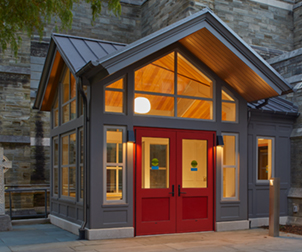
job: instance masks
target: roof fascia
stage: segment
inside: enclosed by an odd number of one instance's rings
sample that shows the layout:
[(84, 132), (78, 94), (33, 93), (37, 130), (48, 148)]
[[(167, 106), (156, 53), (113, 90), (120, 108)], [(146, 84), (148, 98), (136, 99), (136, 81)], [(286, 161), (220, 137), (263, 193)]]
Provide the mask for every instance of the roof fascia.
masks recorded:
[(33, 107), (33, 109), (41, 109), (42, 103), (47, 85), (51, 71), (54, 61), (56, 53), (56, 45), (52, 39), (51, 39), (47, 54), (47, 55), (43, 68), (40, 80), (36, 97)]
[(103, 68), (107, 69), (108, 73), (111, 74), (141, 59), (171, 44), (176, 42), (182, 38), (191, 34), (199, 30), (204, 27), (203, 25), (207, 15), (209, 15), (209, 10), (204, 10), (191, 16), (184, 22), (181, 20), (156, 32), (141, 39), (127, 46), (122, 50), (111, 54), (101, 59), (98, 63), (103, 66)]
[(249, 108), (247, 109), (252, 112), (252, 116), (261, 117), (272, 116), (278, 118), (285, 118), (289, 120), (295, 120), (300, 114), (301, 113), (290, 112), (272, 111), (259, 109)]

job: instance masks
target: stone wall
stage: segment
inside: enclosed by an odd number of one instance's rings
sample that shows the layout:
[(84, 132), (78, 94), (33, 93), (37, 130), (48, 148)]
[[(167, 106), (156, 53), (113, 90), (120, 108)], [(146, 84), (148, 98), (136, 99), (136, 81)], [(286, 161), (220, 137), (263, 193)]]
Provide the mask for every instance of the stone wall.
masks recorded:
[[(268, 0), (265, 5), (261, 0), (121, 0), (122, 6), (122, 13), (121, 17), (116, 17), (103, 8), (101, 17), (96, 20), (94, 26), (91, 26), (90, 4), (82, 3), (75, 7), (73, 24), (71, 30), (59, 32), (73, 35), (126, 43), (130, 43), (144, 36), (148, 35), (189, 15), (206, 7), (210, 8), (219, 17), (262, 56), (266, 59), (275, 58), (272, 64), (284, 77), (289, 79), (293, 86), (297, 86), (302, 77), (301, 54), (298, 48), (302, 46), (302, 27), (301, 23), (302, 1), (283, 0), (285, 1)], [(30, 39), (22, 34), (23, 42), (18, 53), (18, 57), (14, 58), (9, 49), (0, 56), (0, 146), (5, 148), (5, 155), (13, 161), (13, 168), (5, 176), (7, 186), (17, 185), (22, 186), (31, 184), (40, 185), (49, 185), (49, 179), (50, 158), (49, 135), (50, 125), (49, 113), (35, 111), (31, 109), (34, 100), (50, 39), (51, 33), (56, 31), (53, 24), (46, 26), (41, 42), (37, 35), (33, 35)], [(287, 97), (297, 103), (302, 110), (302, 98), (300, 102), (299, 95), (291, 95)], [(295, 57), (281, 58), (289, 51), (297, 48)], [(296, 131), (302, 127), (302, 119), (298, 118), (296, 125)], [(293, 140), (293, 146), (300, 146), (298, 140)], [(275, 56), (282, 57), (276, 60)]]

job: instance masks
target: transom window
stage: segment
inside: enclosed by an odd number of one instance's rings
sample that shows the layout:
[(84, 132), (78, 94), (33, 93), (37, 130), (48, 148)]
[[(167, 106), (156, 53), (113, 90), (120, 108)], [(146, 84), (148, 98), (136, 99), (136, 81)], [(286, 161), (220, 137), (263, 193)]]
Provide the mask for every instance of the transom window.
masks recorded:
[[(135, 99), (142, 98), (150, 102), (150, 109), (146, 112), (142, 113), (149, 115), (174, 117), (191, 118), (210, 120), (213, 120), (213, 82), (203, 73), (178, 52), (173, 52), (135, 71)], [(135, 103), (136, 107), (141, 105)]]
[(62, 122), (63, 124), (67, 122), (76, 118), (76, 81), (74, 77), (70, 72), (68, 68), (67, 68), (64, 75), (62, 82)]
[(222, 103), (221, 101), (222, 107), (222, 116), (221, 120), (227, 122), (236, 122), (237, 120), (237, 103), (235, 99), (231, 94), (231, 93), (226, 90), (227, 89), (222, 89), (221, 94)]

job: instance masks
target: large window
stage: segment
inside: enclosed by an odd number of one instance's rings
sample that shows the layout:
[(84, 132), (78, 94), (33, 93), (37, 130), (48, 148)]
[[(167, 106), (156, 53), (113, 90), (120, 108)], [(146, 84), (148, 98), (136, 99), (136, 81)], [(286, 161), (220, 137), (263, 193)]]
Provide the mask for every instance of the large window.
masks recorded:
[(222, 108), (221, 106), (222, 114), (222, 118), (220, 119), (224, 122), (236, 122), (237, 120), (237, 103), (236, 99), (232, 96), (230, 92), (225, 89), (222, 89), (221, 94), (222, 103), (221, 101)]
[(75, 197), (76, 195), (76, 141), (76, 134), (77, 133), (73, 132), (62, 137), (62, 149), (61, 153), (62, 153), (61, 157), (62, 157), (61, 170), (62, 180), (61, 178), (62, 184), (62, 188), (61, 195), (71, 197)]
[(105, 196), (106, 202), (121, 201), (125, 202), (125, 152), (126, 154), (125, 128), (123, 127), (105, 126), (105, 157), (104, 155), (106, 171), (105, 172), (105, 190), (106, 194)]
[(135, 99), (142, 98), (149, 101), (151, 108), (144, 114), (151, 115), (173, 117), (192, 118), (209, 120), (213, 120), (213, 82), (202, 72), (182, 55), (178, 52), (173, 52), (135, 71)]
[(274, 138), (268, 137), (257, 137), (257, 163), (256, 161), (257, 167), (257, 182), (266, 181), (272, 178), (274, 174)]
[(222, 198), (225, 199), (238, 199), (238, 134), (223, 133), (223, 139), (224, 143), (222, 157)]
[(67, 122), (76, 118), (76, 81), (74, 77), (70, 72), (68, 68), (67, 68), (64, 75), (62, 82), (62, 122), (63, 124)]

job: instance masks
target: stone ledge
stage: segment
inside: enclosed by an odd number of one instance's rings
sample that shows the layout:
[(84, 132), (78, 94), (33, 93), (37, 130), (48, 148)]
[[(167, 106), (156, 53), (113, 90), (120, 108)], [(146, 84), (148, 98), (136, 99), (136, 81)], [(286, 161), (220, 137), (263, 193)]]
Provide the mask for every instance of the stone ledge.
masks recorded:
[(272, 65), (276, 63), (280, 63), (279, 62), (288, 60), (288, 59), (296, 57), (302, 54), (302, 48), (300, 48), (289, 52), (287, 52), (281, 55), (267, 60), (268, 63)]
[(17, 74), (21, 74), (30, 75), (31, 71), (30, 72), (30, 68), (21, 67), (11, 66), (0, 66), (0, 72), (7, 73)]
[(50, 223), (61, 228), (70, 232), (76, 235), (79, 235), (79, 231), (80, 225), (66, 220), (56, 216), (49, 214), (48, 217), (50, 219)]
[(302, 217), (296, 217), (290, 216), (289, 215), (287, 224), (292, 225), (302, 225)]
[(302, 199), (302, 188), (290, 188), (288, 195), (288, 198), (297, 198)]
[(30, 137), (28, 136), (21, 136), (5, 135), (0, 135), (0, 142), (5, 143), (24, 143), (29, 144), (30, 142)]
[[(252, 228), (264, 226), (268, 226), (269, 224), (269, 217), (264, 217), (260, 218), (250, 218), (249, 220), (251, 223), (250, 227)], [(288, 220), (288, 216), (280, 216), (279, 218), (279, 222), (282, 226), (283, 225), (287, 224)]]
[(220, 232), (223, 231), (229, 231), (242, 230), (249, 229), (249, 221), (247, 220), (242, 220), (238, 221), (234, 221), (220, 222), (216, 222), (216, 231)]
[(89, 229), (86, 231), (87, 237), (85, 237), (89, 240), (108, 239), (128, 238), (130, 238), (134, 237), (134, 228), (132, 227), (123, 227), (119, 228), (114, 228), (94, 229)]

